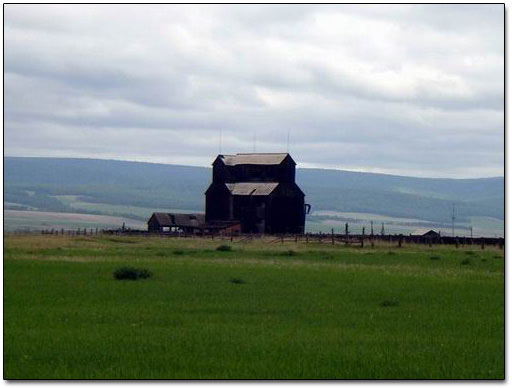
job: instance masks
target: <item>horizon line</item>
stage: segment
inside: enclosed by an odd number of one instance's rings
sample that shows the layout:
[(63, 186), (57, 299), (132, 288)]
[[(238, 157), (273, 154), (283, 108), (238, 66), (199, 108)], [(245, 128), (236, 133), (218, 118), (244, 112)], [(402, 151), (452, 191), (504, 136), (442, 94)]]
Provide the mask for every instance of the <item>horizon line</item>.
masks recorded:
[[(376, 172), (364, 170), (356, 170), (332, 167), (300, 167), (298, 162), (296, 168), (304, 170), (315, 170), (338, 171), (353, 173), (359, 173), (377, 175), (381, 175), (419, 179), (432, 179), (455, 180), (466, 180), (487, 179), (500, 178), (505, 179), (504, 175), (485, 176), (475, 177), (456, 177), (422, 176), (406, 175), (395, 173)], [(4, 158), (49, 159), (99, 160), (108, 161), (125, 162), (145, 164), (151, 164), (184, 167), (211, 168), (211, 166), (199, 165), (193, 165), (144, 161), (129, 159), (98, 158), (90, 157), (80, 157), (58, 156), (31, 156), (9, 155), (4, 155)], [(286, 154), (286, 151), (281, 153)]]

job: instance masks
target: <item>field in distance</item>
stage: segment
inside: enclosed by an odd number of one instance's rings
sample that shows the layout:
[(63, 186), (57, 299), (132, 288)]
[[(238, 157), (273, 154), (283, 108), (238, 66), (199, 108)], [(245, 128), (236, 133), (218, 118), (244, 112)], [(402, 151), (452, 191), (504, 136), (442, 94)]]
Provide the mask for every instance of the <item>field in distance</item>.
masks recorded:
[[(115, 229), (120, 228), (124, 222), (127, 228), (146, 230), (147, 226), (146, 222), (153, 212), (174, 212), (181, 213), (202, 212), (188, 209), (155, 209), (123, 205), (114, 205), (99, 203), (89, 203), (76, 200), (74, 196), (68, 196), (65, 203), (73, 209), (73, 213), (53, 212), (30, 210), (4, 210), (4, 230), (9, 232), (20, 231), (37, 231), (55, 229), (73, 230), (86, 228)], [(366, 235), (370, 233), (370, 222), (374, 221), (374, 230), (377, 235), (381, 233), (381, 224), (385, 223), (385, 234), (422, 234), (431, 229), (439, 231), (445, 236), (452, 236), (451, 224), (414, 219), (384, 216), (375, 214), (364, 213), (325, 211), (314, 211), (306, 219), (306, 233), (330, 233), (333, 228), (336, 233), (345, 233), (345, 223), (348, 221), (350, 234), (360, 234), (364, 226)], [(471, 223), (473, 227), (473, 237), (504, 237), (504, 220), (488, 217), (471, 217)], [(455, 236), (471, 236), (470, 230), (467, 225), (456, 223), (455, 230)], [(63, 201), (63, 196), (58, 198)]]
[(148, 228), (145, 222), (133, 219), (127, 217), (77, 213), (47, 212), (38, 211), (10, 210), (5, 209), (4, 212), (4, 230), (8, 232), (17, 231), (34, 231), (49, 230), (53, 229), (58, 230), (75, 230), (79, 228), (82, 230), (85, 228), (89, 231), (91, 229), (116, 229), (121, 227), (124, 223), (126, 227), (135, 229)]
[[(400, 248), (383, 244), (371, 249), (312, 243), (271, 243), (271, 239), (240, 242), (200, 239), (100, 236), (6, 236), (4, 246), (4, 379), (123, 379), (316, 379), (504, 379), (504, 251), (491, 247), (465, 246), (458, 249), (444, 246), (428, 247), (409, 245)], [(127, 265), (148, 269), (154, 274), (151, 278), (135, 281), (113, 279), (113, 270)]]

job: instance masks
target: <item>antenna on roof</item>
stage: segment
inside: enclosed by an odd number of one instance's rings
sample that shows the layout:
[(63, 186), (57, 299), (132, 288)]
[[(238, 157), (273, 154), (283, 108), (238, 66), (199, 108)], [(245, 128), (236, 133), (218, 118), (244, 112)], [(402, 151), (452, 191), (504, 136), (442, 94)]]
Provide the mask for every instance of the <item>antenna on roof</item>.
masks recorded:
[(222, 154), (222, 128), (220, 128), (219, 133), (219, 152), (217, 153)]
[(287, 146), (286, 150), (288, 154), (289, 152), (289, 145), (290, 135), (290, 131), (288, 128), (287, 133)]

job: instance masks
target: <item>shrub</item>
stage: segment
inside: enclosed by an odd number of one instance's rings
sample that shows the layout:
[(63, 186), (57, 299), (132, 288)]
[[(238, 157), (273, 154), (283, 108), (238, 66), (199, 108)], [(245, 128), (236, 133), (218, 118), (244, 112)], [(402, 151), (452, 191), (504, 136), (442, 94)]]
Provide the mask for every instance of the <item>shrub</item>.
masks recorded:
[(465, 259), (461, 261), (461, 265), (469, 265), (471, 262), (472, 261), (468, 258)]
[(113, 272), (113, 275), (116, 280), (135, 280), (148, 278), (152, 276), (152, 272), (147, 269), (143, 268), (125, 267), (120, 267)]
[(243, 284), (246, 282), (242, 279), (236, 278), (231, 278), (230, 281), (231, 283), (238, 284)]
[(430, 259), (433, 260), (440, 260), (440, 256), (431, 256)]
[(178, 255), (183, 255), (185, 252), (184, 251), (180, 249), (177, 249), (173, 251), (173, 254)]
[(382, 308), (383, 307), (390, 307), (397, 306), (399, 305), (399, 301), (395, 298), (391, 298), (393, 299), (385, 300), (381, 303)]
[(232, 247), (228, 245), (221, 245), (216, 248), (217, 251), (231, 251), (232, 249)]
[(395, 255), (396, 253), (392, 251), (388, 251), (388, 253), (386, 254), (391, 255)]
[(281, 254), (284, 256), (296, 256), (297, 254), (297, 252), (293, 250), (288, 250), (284, 252)]
[(468, 255), (475, 255), (475, 252), (473, 251), (466, 251), (465, 253)]

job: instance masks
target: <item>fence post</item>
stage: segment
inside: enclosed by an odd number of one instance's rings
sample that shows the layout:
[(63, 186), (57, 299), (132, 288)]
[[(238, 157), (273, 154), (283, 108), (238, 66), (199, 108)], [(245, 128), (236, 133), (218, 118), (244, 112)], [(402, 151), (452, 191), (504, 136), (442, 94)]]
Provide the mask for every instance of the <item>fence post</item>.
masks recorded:
[(485, 240), (483, 237), (481, 240), (481, 249), (484, 250), (485, 248)]
[(332, 227), (331, 232), (331, 237), (332, 243), (334, 246), (335, 241), (334, 236), (334, 230)]

